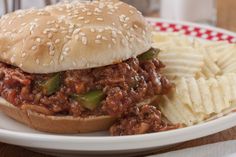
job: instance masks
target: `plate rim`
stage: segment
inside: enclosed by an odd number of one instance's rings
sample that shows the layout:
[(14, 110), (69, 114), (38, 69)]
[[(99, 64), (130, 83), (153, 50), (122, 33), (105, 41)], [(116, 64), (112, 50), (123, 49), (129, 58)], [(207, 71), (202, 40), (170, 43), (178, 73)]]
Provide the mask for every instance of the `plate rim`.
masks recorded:
[[(228, 115), (208, 122), (184, 128), (173, 130), (155, 133), (145, 134), (141, 135), (125, 136), (116, 137), (112, 136), (98, 136), (94, 137), (88, 136), (71, 136), (67, 135), (45, 134), (31, 133), (19, 132), (0, 128), (0, 141), (7, 143), (12, 144), (28, 147), (54, 150), (77, 151), (119, 151), (124, 150), (143, 149), (155, 147), (159, 147), (186, 141), (202, 137), (216, 133), (220, 131), (225, 130), (232, 127), (236, 125), (236, 121), (232, 120), (236, 118), (236, 113), (232, 113)], [(236, 37), (236, 33), (227, 30), (206, 25), (192, 23), (192, 22), (181, 21), (177, 21), (155, 18), (147, 18), (148, 21), (155, 22), (164, 22), (185, 25), (213, 30), (225, 34), (231, 35)], [(115, 147), (111, 147), (111, 144), (115, 144)], [(186, 135), (183, 137), (179, 137), (181, 136)], [(173, 139), (171, 138), (176, 137)], [(24, 142), (21, 141), (24, 140)]]
[[(31, 133), (27, 133), (8, 130), (0, 129), (0, 139), (6, 139), (11, 140), (6, 143), (12, 144), (19, 145), (27, 147), (54, 150), (77, 151), (118, 151), (125, 150), (142, 149), (156, 147), (164, 146), (194, 139), (201, 137), (207, 136), (218, 132), (232, 127), (236, 125), (236, 121), (232, 121), (236, 118), (236, 113), (232, 113), (228, 115), (208, 122), (207, 122), (184, 128), (162, 132), (130, 136), (120, 136), (114, 137), (110, 136), (92, 137), (71, 136), (67, 135), (56, 135)], [(111, 144), (116, 144), (117, 147), (111, 149)], [(27, 138), (28, 142), (23, 143), (22, 140), (26, 140)], [(35, 143), (35, 141), (40, 142), (40, 144)], [(179, 135), (185, 135), (183, 138)], [(137, 144), (142, 141), (141, 145)], [(158, 144), (158, 140), (162, 140)], [(52, 145), (56, 143), (58, 145)], [(123, 143), (126, 141), (128, 143)], [(173, 140), (173, 136), (175, 139)]]

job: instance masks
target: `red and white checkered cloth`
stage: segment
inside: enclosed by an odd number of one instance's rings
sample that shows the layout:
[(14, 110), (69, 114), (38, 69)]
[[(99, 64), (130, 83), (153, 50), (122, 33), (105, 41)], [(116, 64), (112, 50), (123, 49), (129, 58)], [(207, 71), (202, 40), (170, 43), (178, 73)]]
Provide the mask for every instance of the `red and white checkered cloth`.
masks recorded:
[(208, 40), (216, 41), (220, 41), (224, 40), (229, 42), (232, 43), (236, 43), (236, 36), (231, 35), (223, 32), (224, 31), (218, 31), (218, 29), (214, 29), (203, 27), (196, 25), (196, 26), (192, 24), (191, 25), (178, 23), (173, 22), (164, 22), (160, 20), (159, 22), (158, 18), (156, 21), (152, 19), (153, 20), (148, 20), (149, 23), (154, 26), (156, 31), (167, 32), (179, 32), (186, 35), (191, 36), (192, 36)]

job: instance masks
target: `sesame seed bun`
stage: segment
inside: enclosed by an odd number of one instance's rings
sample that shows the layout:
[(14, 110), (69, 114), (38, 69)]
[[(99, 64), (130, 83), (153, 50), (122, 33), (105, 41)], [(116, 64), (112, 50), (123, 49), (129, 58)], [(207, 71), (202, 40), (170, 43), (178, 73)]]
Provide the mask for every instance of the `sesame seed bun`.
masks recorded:
[(26, 110), (20, 109), (11, 104), (4, 99), (0, 97), (0, 110), (10, 117), (24, 124), (25, 124), (34, 129), (41, 131), (53, 133), (69, 134), (76, 133), (84, 133), (97, 131), (106, 130), (111, 126), (115, 119), (114, 117), (106, 116), (96, 116), (98, 117), (93, 116), (85, 118), (68, 116), (48, 116), (34, 112), (30, 110)]
[(151, 36), (149, 31), (149, 27), (141, 13), (131, 6), (123, 2), (108, 0), (102, 0), (90, 2), (82, 2), (62, 3), (41, 9), (36, 9), (22, 10), (9, 14), (3, 16), (0, 21), (0, 61), (17, 66), (27, 73), (50, 73), (68, 70), (79, 69), (83, 69), (103, 66), (120, 62), (129, 58), (134, 57), (150, 49), (151, 45)]

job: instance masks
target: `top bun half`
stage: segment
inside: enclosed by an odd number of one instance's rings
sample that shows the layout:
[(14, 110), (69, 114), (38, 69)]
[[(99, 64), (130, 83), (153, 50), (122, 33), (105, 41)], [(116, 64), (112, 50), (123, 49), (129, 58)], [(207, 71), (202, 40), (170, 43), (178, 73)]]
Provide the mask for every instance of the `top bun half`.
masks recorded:
[(149, 31), (149, 27), (141, 13), (131, 6), (123, 2), (111, 0), (99, 0), (101, 1), (85, 2), (59, 3), (59, 4), (46, 7), (42, 9), (36, 9), (20, 10), (10, 14), (4, 15), (0, 20), (0, 61), (16, 66), (29, 73), (50, 73), (68, 70), (83, 69), (98, 67), (118, 63), (129, 58), (134, 57), (148, 50), (151, 46), (151, 34)]

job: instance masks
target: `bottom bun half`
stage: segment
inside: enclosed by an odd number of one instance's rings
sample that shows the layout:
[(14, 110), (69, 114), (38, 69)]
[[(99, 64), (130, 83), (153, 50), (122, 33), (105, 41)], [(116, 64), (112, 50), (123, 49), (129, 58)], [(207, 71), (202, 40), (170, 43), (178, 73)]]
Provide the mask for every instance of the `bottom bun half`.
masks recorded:
[(23, 110), (16, 107), (1, 97), (0, 98), (0, 110), (7, 115), (15, 120), (27, 125), (32, 128), (41, 131), (53, 133), (67, 134), (78, 133), (85, 133), (99, 131), (106, 130), (112, 125), (115, 120), (115, 118), (110, 116), (91, 116), (86, 118), (67, 116), (48, 116), (34, 112), (30, 110)]

